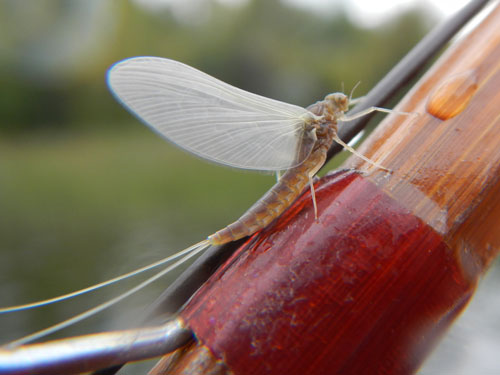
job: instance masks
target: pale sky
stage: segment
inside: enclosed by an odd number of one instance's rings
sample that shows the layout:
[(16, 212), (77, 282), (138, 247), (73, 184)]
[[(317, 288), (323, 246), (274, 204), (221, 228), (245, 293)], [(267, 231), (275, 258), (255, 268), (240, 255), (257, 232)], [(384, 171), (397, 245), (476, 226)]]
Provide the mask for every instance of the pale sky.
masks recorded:
[(452, 14), (466, 4), (469, 0), (441, 0), (437, 1), (427, 0), (382, 0), (378, 1), (368, 0), (332, 0), (283, 0), (283, 1), (301, 8), (308, 8), (319, 12), (330, 11), (334, 11), (335, 5), (342, 1), (349, 15), (353, 20), (365, 26), (374, 26), (383, 22), (398, 13), (418, 5), (423, 8), (436, 9), (436, 12), (443, 18)]
[[(369, 0), (281, 0), (284, 2), (295, 6), (299, 8), (305, 9), (322, 14), (333, 12), (342, 4), (350, 18), (355, 22), (366, 27), (375, 26), (384, 22), (398, 13), (417, 5), (423, 8), (432, 9), (436, 10), (436, 15), (445, 18), (449, 16), (458, 10), (466, 4), (469, 0), (440, 0), (436, 1), (430, 0), (381, 0), (377, 1)], [(170, 6), (174, 8), (195, 8), (197, 4), (202, 4), (204, 0), (134, 0), (138, 3), (149, 6)], [(248, 0), (216, 0), (220, 3), (237, 6)]]

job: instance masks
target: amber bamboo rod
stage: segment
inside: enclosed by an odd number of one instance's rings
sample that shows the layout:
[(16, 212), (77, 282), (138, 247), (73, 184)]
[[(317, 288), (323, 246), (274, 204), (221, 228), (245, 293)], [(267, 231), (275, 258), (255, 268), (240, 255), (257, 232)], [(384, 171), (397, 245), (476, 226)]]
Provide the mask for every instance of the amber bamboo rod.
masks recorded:
[[(361, 170), (369, 181), (425, 223), (442, 238), (451, 252), (451, 263), (458, 265), (460, 277), (467, 281), (462, 296), (458, 295), (456, 305), (451, 300), (449, 310), (443, 310), (436, 316), (436, 332), (443, 332), (470, 297), (470, 291), (480, 277), (497, 254), (500, 247), (500, 233), (497, 229), (500, 216), (500, 170), (500, 28), (500, 5), (469, 36), (453, 45), (418, 83), (396, 109), (419, 114), (415, 116), (390, 115), (377, 129), (359, 151), (393, 171), (391, 175), (375, 169), (354, 156), (344, 165)], [(226, 373), (220, 358), (212, 357), (208, 348), (199, 342), (174, 361), (163, 360), (152, 373), (163, 374), (167, 370), (177, 374), (197, 373), (210, 374)], [(389, 363), (369, 363), (372, 373), (397, 374), (414, 372), (430, 349), (426, 348), (423, 354), (407, 353), (407, 357), (414, 357), (414, 362), (395, 358)], [(288, 213), (288, 217), (263, 233), (261, 237), (272, 236), (279, 230), (284, 230), (292, 224), (286, 221), (294, 214)], [(413, 332), (407, 336), (419, 340), (426, 334)], [(430, 335), (424, 343), (431, 347), (437, 340)], [(185, 317), (196, 326), (197, 322), (189, 313)], [(387, 327), (387, 338), (391, 337), (391, 327)], [(348, 366), (355, 367), (357, 363), (349, 362)], [(423, 258), (427, 254), (415, 254)], [(399, 365), (392, 367), (394, 361)]]
[(496, 256), (500, 247), (500, 232), (498, 226), (500, 215), (500, 30), (500, 4), (476, 29), (448, 50), (411, 91), (396, 109), (415, 113), (419, 116), (404, 116), (392, 115), (383, 122), (363, 145), (359, 151), (376, 160), (394, 172), (389, 178), (358, 159), (351, 157), (345, 165), (373, 172), (368, 178), (435, 229), (462, 260), (464, 269), (471, 273), (470, 278), (478, 277)]

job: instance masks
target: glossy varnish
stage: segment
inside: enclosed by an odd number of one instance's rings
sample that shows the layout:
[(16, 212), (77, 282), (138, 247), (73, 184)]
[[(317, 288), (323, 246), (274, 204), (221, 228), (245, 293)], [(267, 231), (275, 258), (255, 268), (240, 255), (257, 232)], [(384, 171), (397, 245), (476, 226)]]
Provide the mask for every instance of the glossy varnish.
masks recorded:
[(319, 217), (317, 222), (307, 195), (294, 205), (279, 222), (240, 250), (240, 254), (217, 273), (180, 315), (202, 341), (237, 374), (369, 374), (378, 373), (407, 374), (419, 367), (422, 355), (429, 350), (428, 341), (439, 335), (469, 298), (474, 283), (464, 277), (453, 253), (434, 230), (378, 189), (375, 185), (353, 171), (327, 177), (317, 188)]
[(338, 172), (323, 179), (317, 186), (319, 218), (315, 220), (310, 198), (307, 192), (276, 221), (251, 239), (193, 298), (180, 314), (199, 339), (196, 348), (205, 347), (215, 360), (222, 360), (233, 374), (407, 374), (416, 372), (426, 356), (469, 300), (477, 283), (500, 250), (500, 113), (500, 9), (498, 5), (477, 29), (453, 46), (421, 80), (396, 109), (418, 113), (418, 117), (390, 116), (358, 151), (394, 171), (389, 175), (353, 157), (345, 164), (362, 172)]

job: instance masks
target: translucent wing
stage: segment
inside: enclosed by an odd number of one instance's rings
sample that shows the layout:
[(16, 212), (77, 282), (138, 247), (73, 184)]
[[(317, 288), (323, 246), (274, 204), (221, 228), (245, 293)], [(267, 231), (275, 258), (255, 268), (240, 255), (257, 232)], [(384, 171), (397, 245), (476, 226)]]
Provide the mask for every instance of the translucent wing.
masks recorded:
[(169, 140), (192, 153), (209, 160), (238, 168), (260, 170), (282, 170), (301, 163), (310, 153), (314, 143), (314, 135), (305, 131), (305, 122), (314, 116), (308, 111), (300, 107), (256, 95), (234, 87), (184, 64), (169, 59), (150, 57), (135, 57), (115, 64), (108, 73), (108, 84), (115, 96), (136, 116)]

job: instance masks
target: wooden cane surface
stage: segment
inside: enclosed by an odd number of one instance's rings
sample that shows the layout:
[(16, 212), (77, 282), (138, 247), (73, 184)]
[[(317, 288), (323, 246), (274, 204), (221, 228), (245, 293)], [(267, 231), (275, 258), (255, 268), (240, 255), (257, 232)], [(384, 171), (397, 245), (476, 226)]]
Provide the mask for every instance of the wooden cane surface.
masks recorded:
[[(426, 266), (415, 276), (415, 283), (422, 279), (431, 280), (434, 274), (440, 280), (450, 274), (443, 267), (455, 273), (451, 279), (463, 286), (461, 295), (456, 288), (454, 300), (449, 300), (445, 313), (441, 308), (426, 324), (435, 320), (436, 327), (425, 326), (425, 332), (434, 331), (441, 334), (466, 303), (476, 282), (497, 254), (500, 247), (500, 231), (498, 227), (500, 216), (500, 77), (500, 5), (466, 38), (455, 43), (411, 91), (396, 109), (419, 114), (416, 116), (404, 116), (393, 114), (382, 123), (359, 151), (393, 171), (391, 175), (375, 169), (354, 156), (349, 159), (346, 166), (356, 168), (365, 173), (366, 179), (424, 223), (437, 235), (441, 236), (444, 246), (441, 251), (443, 264), (425, 273)], [(305, 201), (301, 201), (271, 228), (261, 235), (261, 242), (278, 231), (287, 231), (293, 220), (291, 213), (299, 212)], [(376, 373), (398, 374), (398, 360), (402, 365), (407, 360), (404, 353), (398, 352), (399, 356), (392, 359), (390, 365), (373, 363)], [(220, 353), (201, 335), (201, 343), (207, 345), (209, 362), (225, 359), (227, 353)], [(196, 307), (190, 311), (188, 306), (187, 323), (201, 327), (207, 322), (195, 320)], [(365, 343), (363, 350), (367, 351), (375, 335), (368, 333), (358, 339)], [(422, 313), (431, 317), (437, 301), (427, 307), (422, 307)], [(204, 289), (192, 302), (196, 306), (196, 298), (214, 298)], [(343, 343), (329, 342), (330, 347), (341, 348)], [(356, 358), (350, 358), (349, 367), (356, 368)], [(425, 344), (432, 346), (437, 339), (438, 334), (430, 340)], [(394, 328), (387, 324), (388, 338)], [(400, 272), (389, 268), (386, 272)], [(426, 258), (424, 250), (419, 256)], [(340, 355), (337, 350), (330, 355)], [(357, 365), (363, 366), (360, 358)], [(442, 248), (437, 242), (435, 248)], [(419, 303), (426, 303), (424, 297)], [(422, 353), (429, 352), (427, 347)]]
[[(500, 232), (498, 228), (500, 213), (500, 30), (500, 5), (469, 35), (451, 47), (395, 109), (415, 113), (419, 116), (392, 115), (380, 125), (359, 151), (376, 160), (394, 172), (390, 177), (375, 171), (368, 178), (430, 225), (438, 232), (444, 235), (445, 240), (464, 261), (464, 269), (480, 274), (495, 257), (500, 246)], [(373, 171), (372, 167), (352, 156), (347, 162), (348, 166)]]

